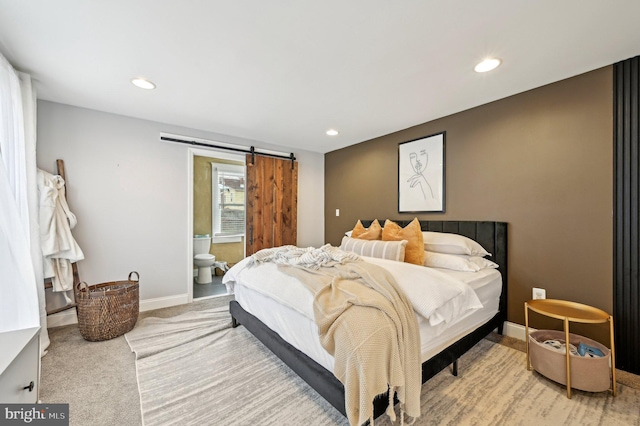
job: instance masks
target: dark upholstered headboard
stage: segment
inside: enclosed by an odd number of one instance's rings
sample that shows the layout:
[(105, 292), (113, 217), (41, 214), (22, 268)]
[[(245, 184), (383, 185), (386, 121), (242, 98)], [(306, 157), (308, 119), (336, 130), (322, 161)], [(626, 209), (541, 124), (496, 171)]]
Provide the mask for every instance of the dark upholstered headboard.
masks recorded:
[[(422, 231), (445, 232), (463, 235), (476, 241), (484, 247), (492, 255), (490, 259), (499, 265), (498, 269), (502, 276), (503, 287), (500, 302), (500, 310), (503, 314), (505, 322), (507, 319), (507, 300), (508, 278), (507, 223), (503, 222), (479, 221), (426, 221), (420, 220)], [(403, 227), (409, 224), (411, 220), (392, 220)], [(362, 222), (365, 227), (370, 226), (372, 220), (363, 220)], [(384, 221), (379, 221), (382, 226)]]

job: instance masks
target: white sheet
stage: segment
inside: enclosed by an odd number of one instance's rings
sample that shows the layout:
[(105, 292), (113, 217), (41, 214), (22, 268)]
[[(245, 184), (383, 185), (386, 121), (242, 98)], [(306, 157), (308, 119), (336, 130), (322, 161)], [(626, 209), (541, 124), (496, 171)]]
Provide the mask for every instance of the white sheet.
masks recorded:
[[(421, 361), (425, 361), (465, 335), (473, 331), (493, 317), (498, 311), (500, 294), (502, 286), (500, 273), (492, 268), (473, 273), (439, 270), (440, 273), (465, 282), (471, 288), (482, 304), (482, 308), (470, 310), (456, 319), (448, 323), (442, 322), (432, 327), (424, 317), (417, 315), (421, 339)], [(317, 326), (312, 318), (303, 313), (304, 309), (294, 308), (284, 305), (276, 298), (272, 298), (238, 281), (235, 285), (235, 298), (241, 306), (277, 333), (286, 341), (327, 369), (333, 371), (334, 361), (332, 356), (326, 352), (319, 343)], [(236, 275), (225, 276), (225, 282), (230, 285)], [(263, 275), (263, 280), (268, 281), (274, 278)], [(292, 292), (296, 288), (301, 286), (291, 286)]]
[(442, 271), (464, 281), (471, 286), (482, 303), (484, 308), (467, 312), (449, 324), (444, 323), (433, 326), (419, 319), (419, 324), (421, 339), (422, 363), (437, 354), (442, 350), (491, 319), (499, 311), (499, 302), (502, 289), (502, 282), (501, 275), (496, 269), (485, 269), (477, 272), (463, 272), (447, 270)]
[[(432, 325), (451, 322), (455, 318), (465, 313), (469, 310), (482, 308), (482, 304), (471, 287), (461, 279), (437, 269), (400, 262), (363, 256), (362, 259), (369, 263), (375, 264), (386, 269), (391, 273), (410, 301), (415, 311)], [(262, 263), (258, 265), (250, 266), (250, 258), (246, 258), (228, 271), (223, 278), (223, 283), (239, 282), (257, 292), (274, 299), (283, 305), (288, 306), (302, 314), (307, 318), (313, 320), (313, 296), (307, 288), (297, 283), (297, 279), (277, 270), (277, 265), (273, 263)]]
[[(316, 362), (329, 370), (333, 372), (334, 358), (322, 348), (317, 337), (318, 333), (316, 323), (295, 310), (280, 304), (276, 301), (243, 285), (239, 284), (235, 288), (235, 298), (242, 307), (260, 320), (271, 329), (275, 331), (287, 342), (306, 354)], [(475, 276), (467, 278), (471, 286), (477, 289), (484, 307), (480, 309), (471, 311), (457, 320), (449, 324), (442, 323), (436, 326), (430, 326), (427, 320), (418, 320), (419, 324), (421, 340), (421, 362), (425, 361), (465, 335), (473, 331), (493, 317), (498, 312), (499, 298), (501, 291), (501, 276), (496, 270), (486, 270), (479, 273), (466, 273)]]

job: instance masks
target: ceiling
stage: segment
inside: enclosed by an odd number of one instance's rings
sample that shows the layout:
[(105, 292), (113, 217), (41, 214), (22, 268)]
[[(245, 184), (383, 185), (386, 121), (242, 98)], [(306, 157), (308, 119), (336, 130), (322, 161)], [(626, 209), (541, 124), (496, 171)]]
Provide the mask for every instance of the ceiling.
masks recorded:
[[(0, 0), (0, 52), (18, 69), (32, 74), (40, 99), (239, 137), (281, 146), (324, 153), (393, 132), (611, 64), (640, 54), (639, 0), (446, 0), (315, 0), (245, 0), (239, 1), (189, 0), (55, 0)], [(488, 55), (503, 59), (502, 67), (485, 74), (474, 73), (473, 66)], [(154, 81), (158, 88), (148, 91), (134, 87), (129, 80), (139, 75)], [(341, 134), (329, 138), (325, 133), (328, 128), (338, 129)]]

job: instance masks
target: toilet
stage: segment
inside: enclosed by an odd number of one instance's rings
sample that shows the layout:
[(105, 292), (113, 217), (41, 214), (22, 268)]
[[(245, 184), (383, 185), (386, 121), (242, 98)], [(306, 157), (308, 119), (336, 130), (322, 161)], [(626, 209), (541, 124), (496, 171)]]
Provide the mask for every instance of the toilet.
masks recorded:
[(216, 262), (215, 256), (209, 253), (211, 242), (211, 237), (207, 234), (203, 234), (199, 235), (194, 235), (193, 242), (194, 264), (198, 268), (196, 282), (199, 284), (208, 284), (212, 282), (212, 267)]

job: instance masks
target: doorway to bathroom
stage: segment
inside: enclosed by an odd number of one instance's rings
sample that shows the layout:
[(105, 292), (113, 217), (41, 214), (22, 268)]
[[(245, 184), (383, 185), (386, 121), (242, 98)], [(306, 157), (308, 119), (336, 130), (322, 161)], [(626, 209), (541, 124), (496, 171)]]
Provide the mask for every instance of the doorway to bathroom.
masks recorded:
[(227, 269), (245, 257), (245, 186), (246, 172), (244, 155), (205, 150), (191, 149), (191, 156), (192, 186), (190, 201), (192, 223), (190, 235), (193, 239), (192, 250), (192, 262), (189, 291), (191, 300), (219, 296), (229, 294), (227, 287), (222, 283), (223, 276)]

